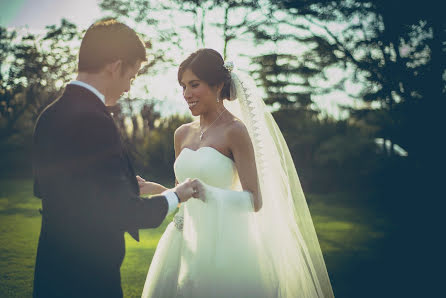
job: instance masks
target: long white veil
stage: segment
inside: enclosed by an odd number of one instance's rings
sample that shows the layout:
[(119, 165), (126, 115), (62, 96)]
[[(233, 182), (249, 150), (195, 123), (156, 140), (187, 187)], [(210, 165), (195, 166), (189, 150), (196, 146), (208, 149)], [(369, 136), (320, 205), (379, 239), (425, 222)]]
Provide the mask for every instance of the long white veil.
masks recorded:
[(226, 108), (243, 122), (247, 128), (254, 147), (260, 188), (263, 204), (262, 208), (255, 216), (256, 225), (255, 234), (261, 246), (259, 260), (264, 268), (264, 278), (274, 285), (277, 297), (334, 297), (326, 267), (312, 220), (300, 182), (291, 156), (287, 145), (280, 130), (271, 114), (267, 109), (252, 78), (242, 73), (232, 70), (231, 75), (231, 101), (225, 101)]

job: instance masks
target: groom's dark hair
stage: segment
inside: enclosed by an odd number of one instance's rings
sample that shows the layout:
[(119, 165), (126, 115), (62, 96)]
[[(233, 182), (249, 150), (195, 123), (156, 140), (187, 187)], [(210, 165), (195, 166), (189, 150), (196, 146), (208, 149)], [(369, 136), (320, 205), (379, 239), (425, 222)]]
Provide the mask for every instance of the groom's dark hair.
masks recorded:
[(138, 60), (145, 61), (147, 60), (146, 52), (144, 43), (139, 37), (135, 31), (126, 25), (113, 19), (103, 19), (90, 26), (86, 32), (82, 40), (79, 52), (78, 71), (80, 72), (97, 73), (101, 71), (106, 64), (119, 60), (123, 60), (124, 69), (129, 66), (133, 66)]

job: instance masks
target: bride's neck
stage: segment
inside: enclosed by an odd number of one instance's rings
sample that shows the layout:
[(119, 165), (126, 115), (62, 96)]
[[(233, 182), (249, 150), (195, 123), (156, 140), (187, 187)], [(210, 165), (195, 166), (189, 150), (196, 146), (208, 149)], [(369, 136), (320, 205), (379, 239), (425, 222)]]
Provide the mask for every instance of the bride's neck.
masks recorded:
[(218, 105), (216, 109), (214, 109), (207, 111), (207, 112), (200, 115), (200, 125), (202, 128), (206, 128), (207, 127), (216, 121), (218, 117), (223, 118), (223, 115), (221, 115), (226, 109), (223, 105), (223, 104), (219, 105)]

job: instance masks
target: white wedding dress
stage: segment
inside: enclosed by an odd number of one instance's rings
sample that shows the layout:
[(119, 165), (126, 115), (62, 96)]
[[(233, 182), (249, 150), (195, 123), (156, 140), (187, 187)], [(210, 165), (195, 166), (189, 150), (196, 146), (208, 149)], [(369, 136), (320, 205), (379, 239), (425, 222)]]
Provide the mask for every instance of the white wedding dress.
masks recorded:
[(252, 204), (248, 193), (240, 192), (238, 175), (233, 161), (212, 147), (202, 147), (196, 151), (186, 148), (182, 150), (175, 163), (174, 168), (177, 179), (180, 183), (187, 178), (199, 178), (207, 187), (206, 202), (196, 199), (191, 199), (182, 205), (162, 236), (159, 242), (150, 267), (143, 291), (142, 297), (233, 297), (272, 297), (266, 288), (260, 274), (260, 267), (256, 253), (257, 242), (250, 230), (250, 222), (254, 213)]
[(286, 298), (330, 298), (334, 296), (322, 253), (309, 209), (288, 147), (278, 126), (262, 99), (252, 78), (236, 71), (231, 71), (231, 101), (225, 103), (225, 107), (245, 124), (254, 147), (259, 189), (262, 199), (262, 207), (259, 212), (254, 212), (250, 193), (242, 191), (234, 162), (212, 147), (202, 147), (195, 151), (187, 148), (181, 151), (174, 165), (176, 179), (181, 182), (188, 178), (199, 178), (205, 185), (204, 201), (192, 198), (182, 205), (160, 240), (147, 275), (142, 297), (170, 298), (174, 297), (205, 298), (247, 298), (251, 297)]

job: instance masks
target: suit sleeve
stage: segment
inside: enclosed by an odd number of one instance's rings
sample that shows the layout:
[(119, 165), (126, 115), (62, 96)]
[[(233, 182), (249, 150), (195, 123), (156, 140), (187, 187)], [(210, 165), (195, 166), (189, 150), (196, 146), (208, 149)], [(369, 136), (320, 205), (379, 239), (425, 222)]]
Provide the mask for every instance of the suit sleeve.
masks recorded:
[(87, 209), (94, 211), (91, 217), (110, 227), (128, 230), (143, 228), (153, 228), (159, 226), (167, 215), (168, 205), (165, 196), (157, 196), (150, 199), (140, 198), (134, 189), (133, 182), (129, 178), (129, 171), (126, 159), (123, 152), (119, 135), (113, 120), (105, 114), (93, 113), (87, 113), (77, 119), (70, 130), (68, 141), (73, 145), (71, 152), (76, 163), (71, 166), (74, 179), (73, 184), (74, 188), (81, 187), (85, 189), (86, 197), (83, 203)]
[(37, 169), (37, 162), (38, 154), (37, 154), (39, 134), (38, 129), (39, 123), (41, 116), (40, 114), (36, 122), (33, 133), (32, 154), (32, 161), (33, 181), (33, 195), (38, 198), (41, 199), (43, 198), (38, 178)]

